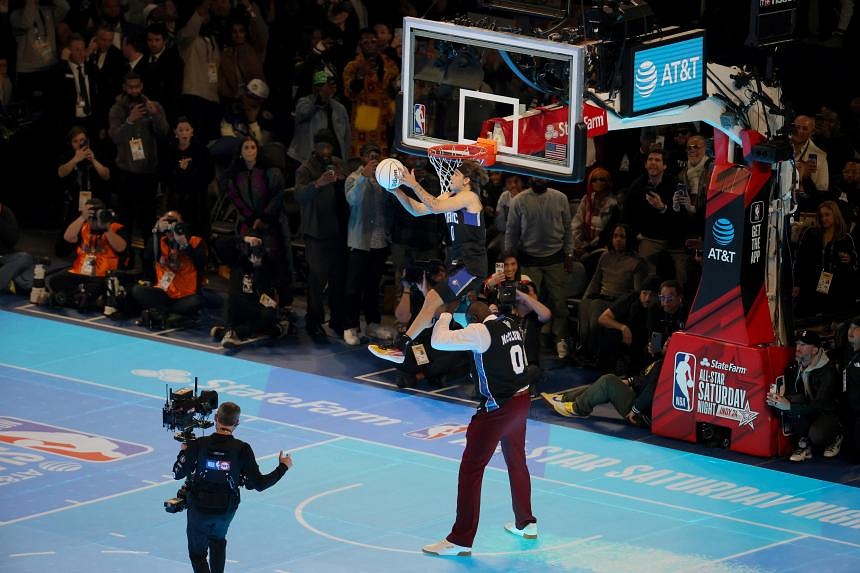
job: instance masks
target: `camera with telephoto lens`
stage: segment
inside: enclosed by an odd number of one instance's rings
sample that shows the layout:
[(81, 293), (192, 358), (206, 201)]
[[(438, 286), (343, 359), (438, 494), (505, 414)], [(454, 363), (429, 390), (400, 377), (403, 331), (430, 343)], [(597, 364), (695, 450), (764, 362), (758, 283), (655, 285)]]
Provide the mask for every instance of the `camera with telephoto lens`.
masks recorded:
[(102, 227), (106, 227), (110, 225), (114, 220), (116, 216), (115, 212), (111, 209), (102, 208), (104, 209), (98, 209), (94, 211), (91, 217), (92, 222), (94, 222), (98, 225)]
[(501, 313), (505, 314), (510, 313), (516, 304), (517, 297), (516, 293), (518, 290), (524, 293), (528, 294), (528, 285), (520, 281), (503, 281), (497, 288), (498, 306)]
[(430, 278), (434, 275), (444, 266), (442, 261), (437, 259), (432, 259), (428, 260), (414, 260), (404, 268), (402, 282), (416, 287), (421, 285), (426, 276), (428, 282), (432, 282)]
[(175, 235), (184, 235), (182, 236), (188, 235), (189, 228), (187, 224), (183, 222), (176, 222), (168, 225), (168, 231), (172, 232)]

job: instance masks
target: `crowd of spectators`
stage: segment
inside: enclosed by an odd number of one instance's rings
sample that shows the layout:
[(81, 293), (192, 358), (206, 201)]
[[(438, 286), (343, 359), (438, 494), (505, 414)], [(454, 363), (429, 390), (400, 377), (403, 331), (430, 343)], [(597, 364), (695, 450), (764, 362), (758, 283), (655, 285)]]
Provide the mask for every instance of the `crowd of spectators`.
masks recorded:
[[(397, 334), (381, 326), (380, 285), (390, 259), (396, 288), (395, 325), (404, 331), (422, 306), (416, 282), (400, 279), (420, 260), (434, 282), (448, 241), (441, 216), (413, 217), (373, 179), (376, 164), (394, 153), (394, 99), (400, 87), (401, 44), (395, 31), (404, 16), (448, 17), (460, 8), (457, 2), (425, 2), (200, 0), (194, 3), (163, 0), (0, 0), (0, 25), (14, 40), (0, 47), (0, 105), (5, 112), (19, 104), (45, 127), (46, 150), (57, 149), (56, 177), (62, 192), (56, 258), (68, 263), (48, 279), (49, 302), (82, 308), (113, 306), (112, 296), (128, 291), (126, 313), (143, 313), (143, 324), (161, 326), (177, 316), (190, 318), (204, 303), (202, 291), (215, 264), (230, 274), (225, 317), (211, 332), (229, 349), (256, 335), (282, 336), (294, 331), (292, 306), (297, 276), (305, 282), (305, 329), (316, 343), (339, 337), (351, 346)], [(672, 332), (682, 328), (699, 280), (707, 189), (713, 169), (712, 128), (702, 123), (683, 123), (598, 137), (596, 158), (582, 184), (570, 185), (494, 171), (480, 190), (489, 256), (485, 294), (496, 305), (504, 283), (518, 284), (506, 302), (523, 321), (532, 366), (540, 365), (542, 354), (599, 368), (614, 378), (602, 378), (586, 392), (548, 400), (564, 415), (588, 415), (598, 396), (608, 396), (628, 421), (647, 425), (644, 390)], [(794, 305), (798, 318), (834, 323), (856, 315), (860, 286), (857, 249), (860, 218), (860, 97), (841, 110), (812, 105), (791, 119), (791, 138), (800, 189), (794, 227)], [(13, 251), (15, 230), (3, 244), (0, 290), (27, 291), (32, 284), (32, 259)], [(427, 342), (424, 357), (412, 356), (402, 369), (402, 386), (459, 372), (463, 357), (445, 357), (439, 366)], [(425, 190), (437, 194), (440, 182), (424, 157), (399, 156)], [(302, 265), (294, 260), (296, 244), (302, 246)], [(5, 207), (3, 218), (11, 224), (15, 216)], [(540, 372), (529, 378), (538, 387)]]

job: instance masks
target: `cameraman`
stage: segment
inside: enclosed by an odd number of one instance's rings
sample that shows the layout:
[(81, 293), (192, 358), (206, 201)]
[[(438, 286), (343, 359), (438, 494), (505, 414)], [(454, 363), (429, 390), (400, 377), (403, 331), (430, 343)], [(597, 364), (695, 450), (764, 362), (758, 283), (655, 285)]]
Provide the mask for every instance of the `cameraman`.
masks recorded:
[(225, 237), (219, 240), (215, 246), (218, 257), (230, 267), (230, 279), (227, 302), (225, 326), (214, 326), (211, 331), (213, 338), (221, 338), (221, 346), (229, 349), (238, 347), (243, 339), (261, 333), (274, 337), (284, 336), (292, 329), (286, 318), (279, 315), (277, 289), (284, 272), (279, 257), (273, 256), (262, 238), (254, 231), (249, 231), (245, 236)]
[[(442, 387), (447, 377), (453, 378), (460, 374), (464, 375), (468, 373), (470, 356), (468, 352), (444, 352), (434, 349), (430, 343), (432, 331), (424, 330), (415, 340), (403, 363), (395, 366), (398, 371), (397, 384), (399, 388), (413, 387), (419, 379), (426, 379), (437, 386)], [(417, 261), (405, 268), (402, 283), (402, 295), (394, 312), (397, 322), (407, 325), (417, 316), (425, 301), (424, 293), (438, 284), (443, 284), (447, 278), (445, 267), (441, 260), (433, 261)]]
[(178, 211), (167, 211), (157, 222), (152, 234), (148, 239), (142, 255), (144, 262), (154, 267), (155, 285), (136, 285), (132, 292), (133, 297), (142, 308), (142, 323), (151, 327), (169, 322), (177, 322), (197, 312), (202, 304), (201, 291), (207, 257), (207, 249), (201, 237), (188, 235), (189, 230)]
[(70, 223), (62, 236), (66, 242), (76, 244), (76, 256), (71, 268), (51, 276), (48, 282), (48, 286), (53, 295), (54, 302), (61, 306), (77, 305), (80, 310), (95, 308), (97, 297), (103, 297), (106, 291), (105, 278), (109, 272), (117, 270), (122, 254), (126, 251), (127, 241), (120, 233), (124, 227), (114, 221), (115, 214), (99, 199), (89, 199), (80, 212), (80, 216)]
[(189, 478), (187, 529), (189, 555), (194, 572), (224, 572), (226, 557), (226, 534), (240, 502), (239, 486), (243, 485), (248, 489), (263, 491), (278, 482), (293, 464), (290, 455), (280, 451), (278, 466), (268, 474), (262, 475), (250, 445), (232, 436), (239, 422), (241, 408), (233, 402), (223, 402), (215, 415), (215, 433), (183, 444), (173, 468), (174, 479)]

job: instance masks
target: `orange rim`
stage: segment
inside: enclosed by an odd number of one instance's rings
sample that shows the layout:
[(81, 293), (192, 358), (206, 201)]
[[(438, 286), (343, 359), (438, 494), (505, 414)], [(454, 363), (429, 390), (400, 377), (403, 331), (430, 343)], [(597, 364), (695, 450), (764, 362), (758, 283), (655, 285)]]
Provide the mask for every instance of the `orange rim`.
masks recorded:
[(483, 146), (472, 144), (441, 144), (443, 145), (432, 146), (427, 149), (428, 156), (434, 157), (445, 160), (470, 160), (479, 162), (483, 164), (486, 162), (490, 155), (487, 149)]

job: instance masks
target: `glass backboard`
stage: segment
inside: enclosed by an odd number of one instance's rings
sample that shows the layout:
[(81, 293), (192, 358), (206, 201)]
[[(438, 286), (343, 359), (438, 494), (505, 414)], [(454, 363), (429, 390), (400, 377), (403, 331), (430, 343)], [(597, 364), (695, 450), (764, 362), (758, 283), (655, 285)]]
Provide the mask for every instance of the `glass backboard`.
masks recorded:
[(403, 31), (402, 106), (399, 147), (408, 152), (425, 154), (428, 147), (446, 143), (475, 143), (479, 137), (496, 140), (498, 149), (495, 168), (561, 180), (580, 181), (584, 170), (585, 128), (582, 122), (582, 107), (584, 51), (581, 47), (504, 32), (414, 18), (405, 18)]

